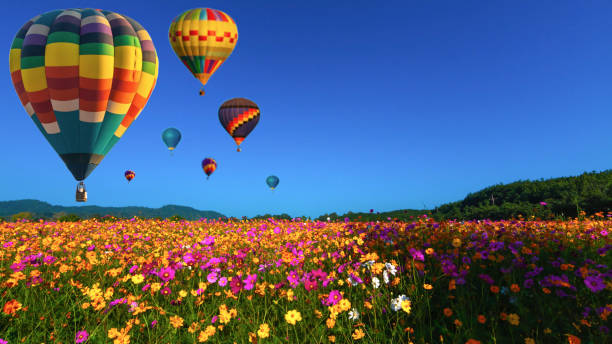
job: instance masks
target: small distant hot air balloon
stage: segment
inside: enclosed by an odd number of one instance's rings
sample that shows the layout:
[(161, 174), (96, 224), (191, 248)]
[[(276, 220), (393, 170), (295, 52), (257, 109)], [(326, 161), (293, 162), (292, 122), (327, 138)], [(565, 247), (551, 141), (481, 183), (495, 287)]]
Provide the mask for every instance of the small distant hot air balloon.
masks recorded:
[(76, 200), (83, 202), (87, 200), (85, 187), (83, 182), (116, 144), (139, 115), (150, 97), (156, 83), (158, 72), (158, 61), (154, 45), (149, 34), (139, 23), (128, 17), (114, 12), (88, 8), (71, 8), (43, 13), (26, 22), (17, 33), (11, 46), (9, 60), (12, 81), (21, 103), (30, 117), (78, 182)]
[(124, 174), (126, 179), (127, 179), (128, 183), (135, 177), (135, 172), (131, 170), (126, 170)]
[[(169, 38), (171, 46), (175, 53), (192, 74), (201, 82), (202, 86), (206, 85), (209, 79), (231, 54), (236, 45), (238, 36), (237, 26), (231, 17), (222, 11), (206, 8), (196, 8), (184, 12), (175, 18), (172, 22), (169, 29)], [(204, 91), (200, 89), (200, 96), (204, 95)]]
[(279, 183), (279, 178), (276, 176), (272, 175), (268, 177), (267, 176), (266, 182), (269, 187), (273, 190), (274, 190)]
[(180, 141), (182, 136), (181, 135), (180, 131), (175, 128), (168, 128), (163, 131), (162, 135), (162, 139), (167, 146), (170, 151), (172, 152), (176, 147)]
[(259, 121), (260, 117), (260, 111), (256, 103), (244, 98), (234, 98), (223, 103), (219, 109), (219, 119), (222, 125), (235, 141), (238, 146), (237, 151), (240, 152), (240, 145), (243, 141), (255, 127)]
[(210, 175), (216, 170), (217, 164), (215, 160), (211, 158), (205, 158), (202, 162), (202, 167), (204, 171), (207, 176), (207, 179), (209, 179)]

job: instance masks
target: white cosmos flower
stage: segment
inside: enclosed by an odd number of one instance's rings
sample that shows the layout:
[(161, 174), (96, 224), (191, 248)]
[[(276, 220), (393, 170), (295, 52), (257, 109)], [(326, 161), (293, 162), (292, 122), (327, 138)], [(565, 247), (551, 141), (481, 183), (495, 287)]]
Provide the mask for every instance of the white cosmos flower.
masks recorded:
[(401, 295), (391, 301), (391, 306), (392, 310), (397, 312), (398, 311), (401, 309), (401, 305), (404, 300), (409, 300), (409, 298), (405, 295)]
[(360, 315), (357, 309), (356, 308), (352, 308), (352, 310), (348, 312), (349, 318), (350, 320), (354, 321), (359, 319), (359, 315)]
[(385, 263), (385, 266), (388, 271), (389, 271), (394, 277), (397, 271), (396, 268), (393, 264), (387, 263)]
[(375, 289), (378, 289), (380, 285), (380, 281), (377, 277), (373, 277), (372, 280), (372, 284)]
[(383, 271), (383, 280), (385, 284), (388, 284), (389, 282), (389, 278), (388, 273), (385, 269), (385, 271)]

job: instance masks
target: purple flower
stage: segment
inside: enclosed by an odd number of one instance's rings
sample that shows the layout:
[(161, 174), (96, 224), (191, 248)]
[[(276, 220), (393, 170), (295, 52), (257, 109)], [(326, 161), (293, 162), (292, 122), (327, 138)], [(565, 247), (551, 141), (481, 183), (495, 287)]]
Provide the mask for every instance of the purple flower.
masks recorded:
[(539, 204), (544, 206), (548, 204), (545, 202), (539, 202), (541, 203)]
[(257, 278), (257, 274), (251, 274), (253, 275), (249, 275), (243, 282), (244, 282), (244, 288), (245, 290), (249, 290), (253, 289)]
[(529, 289), (533, 286), (534, 282), (533, 279), (526, 279), (523, 284), (523, 287), (527, 289)]
[(151, 327), (153, 327), (157, 324), (157, 320), (153, 320), (151, 323)]
[(606, 288), (604, 283), (599, 276), (588, 276), (584, 281), (585, 284), (592, 292), (596, 293)]
[(132, 274), (137, 270), (138, 270), (138, 265), (134, 265), (130, 268), (129, 273)]
[(0, 344), (8, 344), (8, 341), (4, 340), (5, 339), (0, 338)]
[(75, 339), (75, 343), (81, 343), (85, 342), (88, 338), (88, 334), (87, 331), (83, 330), (77, 333)]
[(54, 263), (57, 259), (53, 256), (45, 256), (45, 258), (43, 260), (44, 263), (49, 265)]
[(228, 281), (226, 277), (221, 277), (218, 281), (219, 286), (224, 287), (227, 285)]
[(218, 278), (218, 274), (216, 272), (212, 272), (207, 275), (207, 281), (210, 283), (214, 283), (216, 282)]
[(211, 323), (213, 324), (217, 321), (218, 317), (218, 315), (217, 317), (216, 315), (211, 318)]

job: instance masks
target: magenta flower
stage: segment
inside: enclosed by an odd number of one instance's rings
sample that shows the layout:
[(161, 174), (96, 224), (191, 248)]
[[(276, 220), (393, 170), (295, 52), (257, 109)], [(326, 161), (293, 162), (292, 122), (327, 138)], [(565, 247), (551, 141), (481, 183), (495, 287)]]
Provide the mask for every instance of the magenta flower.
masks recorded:
[(170, 295), (171, 293), (171, 289), (168, 287), (163, 288), (161, 291), (160, 291), (162, 295)]
[(217, 317), (216, 315), (211, 318), (211, 323), (213, 324), (217, 321), (218, 317), (218, 315)]
[(84, 331), (79, 331), (76, 335), (75, 339), (75, 343), (81, 343), (85, 342), (88, 338), (88, 334), (87, 331), (83, 330)]
[(207, 275), (207, 281), (210, 283), (214, 283), (216, 282), (218, 278), (218, 274), (216, 272), (212, 272)]
[(151, 323), (151, 327), (153, 327), (157, 324), (157, 320), (153, 320)]
[(5, 340), (0, 338), (0, 344), (8, 344), (8, 341)]
[(221, 277), (218, 281), (219, 286), (224, 287), (227, 285), (228, 281), (229, 280), (225, 277)]
[(424, 256), (422, 252), (413, 248), (412, 247), (409, 251), (412, 256), (414, 260), (418, 260), (419, 261), (424, 262)]
[(247, 290), (251, 290), (253, 289), (257, 278), (257, 274), (251, 274), (253, 275), (249, 275), (243, 282), (244, 282), (244, 289)]
[(541, 203), (539, 204), (544, 206), (548, 204), (545, 202), (539, 202)]
[(138, 265), (134, 265), (130, 268), (129, 273), (132, 274), (137, 270), (138, 270)]
[(328, 305), (334, 305), (338, 303), (342, 298), (342, 297), (341, 293), (337, 290), (332, 290), (329, 294), (327, 301)]
[(230, 283), (230, 285), (232, 293), (237, 294), (241, 291), (243, 287), (243, 283), (239, 276), (237, 276), (231, 279), (233, 280)]
[(160, 270), (157, 274), (160, 279), (164, 282), (166, 282), (170, 280), (173, 280), (175, 276), (175, 272), (172, 268), (168, 267)]

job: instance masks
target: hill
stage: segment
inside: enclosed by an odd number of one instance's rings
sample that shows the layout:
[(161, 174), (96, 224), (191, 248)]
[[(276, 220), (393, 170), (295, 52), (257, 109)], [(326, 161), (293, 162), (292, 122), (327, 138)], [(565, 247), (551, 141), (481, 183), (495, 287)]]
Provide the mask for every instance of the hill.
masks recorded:
[(610, 211), (612, 207), (612, 169), (600, 172), (586, 172), (578, 176), (563, 177), (547, 179), (518, 181), (507, 184), (497, 184), (469, 194), (462, 200), (445, 204), (430, 210), (417, 210), (409, 209), (392, 211), (373, 214), (369, 213), (357, 213), (349, 212), (340, 216), (334, 213), (321, 215), (317, 220), (325, 221), (329, 216), (331, 220), (343, 219), (347, 217), (352, 220), (368, 221), (393, 219), (408, 220), (422, 214), (426, 214), (438, 220), (456, 219), (461, 220), (483, 219), (487, 218), (493, 220), (515, 218), (520, 215), (524, 217), (533, 216), (543, 218), (560, 217), (565, 218), (579, 216), (580, 212), (590, 215), (602, 211)]
[(136, 216), (144, 218), (168, 218), (176, 215), (189, 220), (195, 220), (201, 218), (215, 218), (224, 217), (223, 214), (213, 211), (204, 211), (195, 209), (190, 207), (173, 205), (166, 205), (160, 208), (153, 208), (132, 206), (122, 207), (82, 206), (64, 206), (52, 205), (42, 201), (27, 199), (29, 200), (0, 201), (0, 216), (5, 217), (24, 212), (32, 213), (34, 218), (56, 218), (70, 214), (74, 214), (82, 218), (110, 215), (117, 217), (130, 218)]

